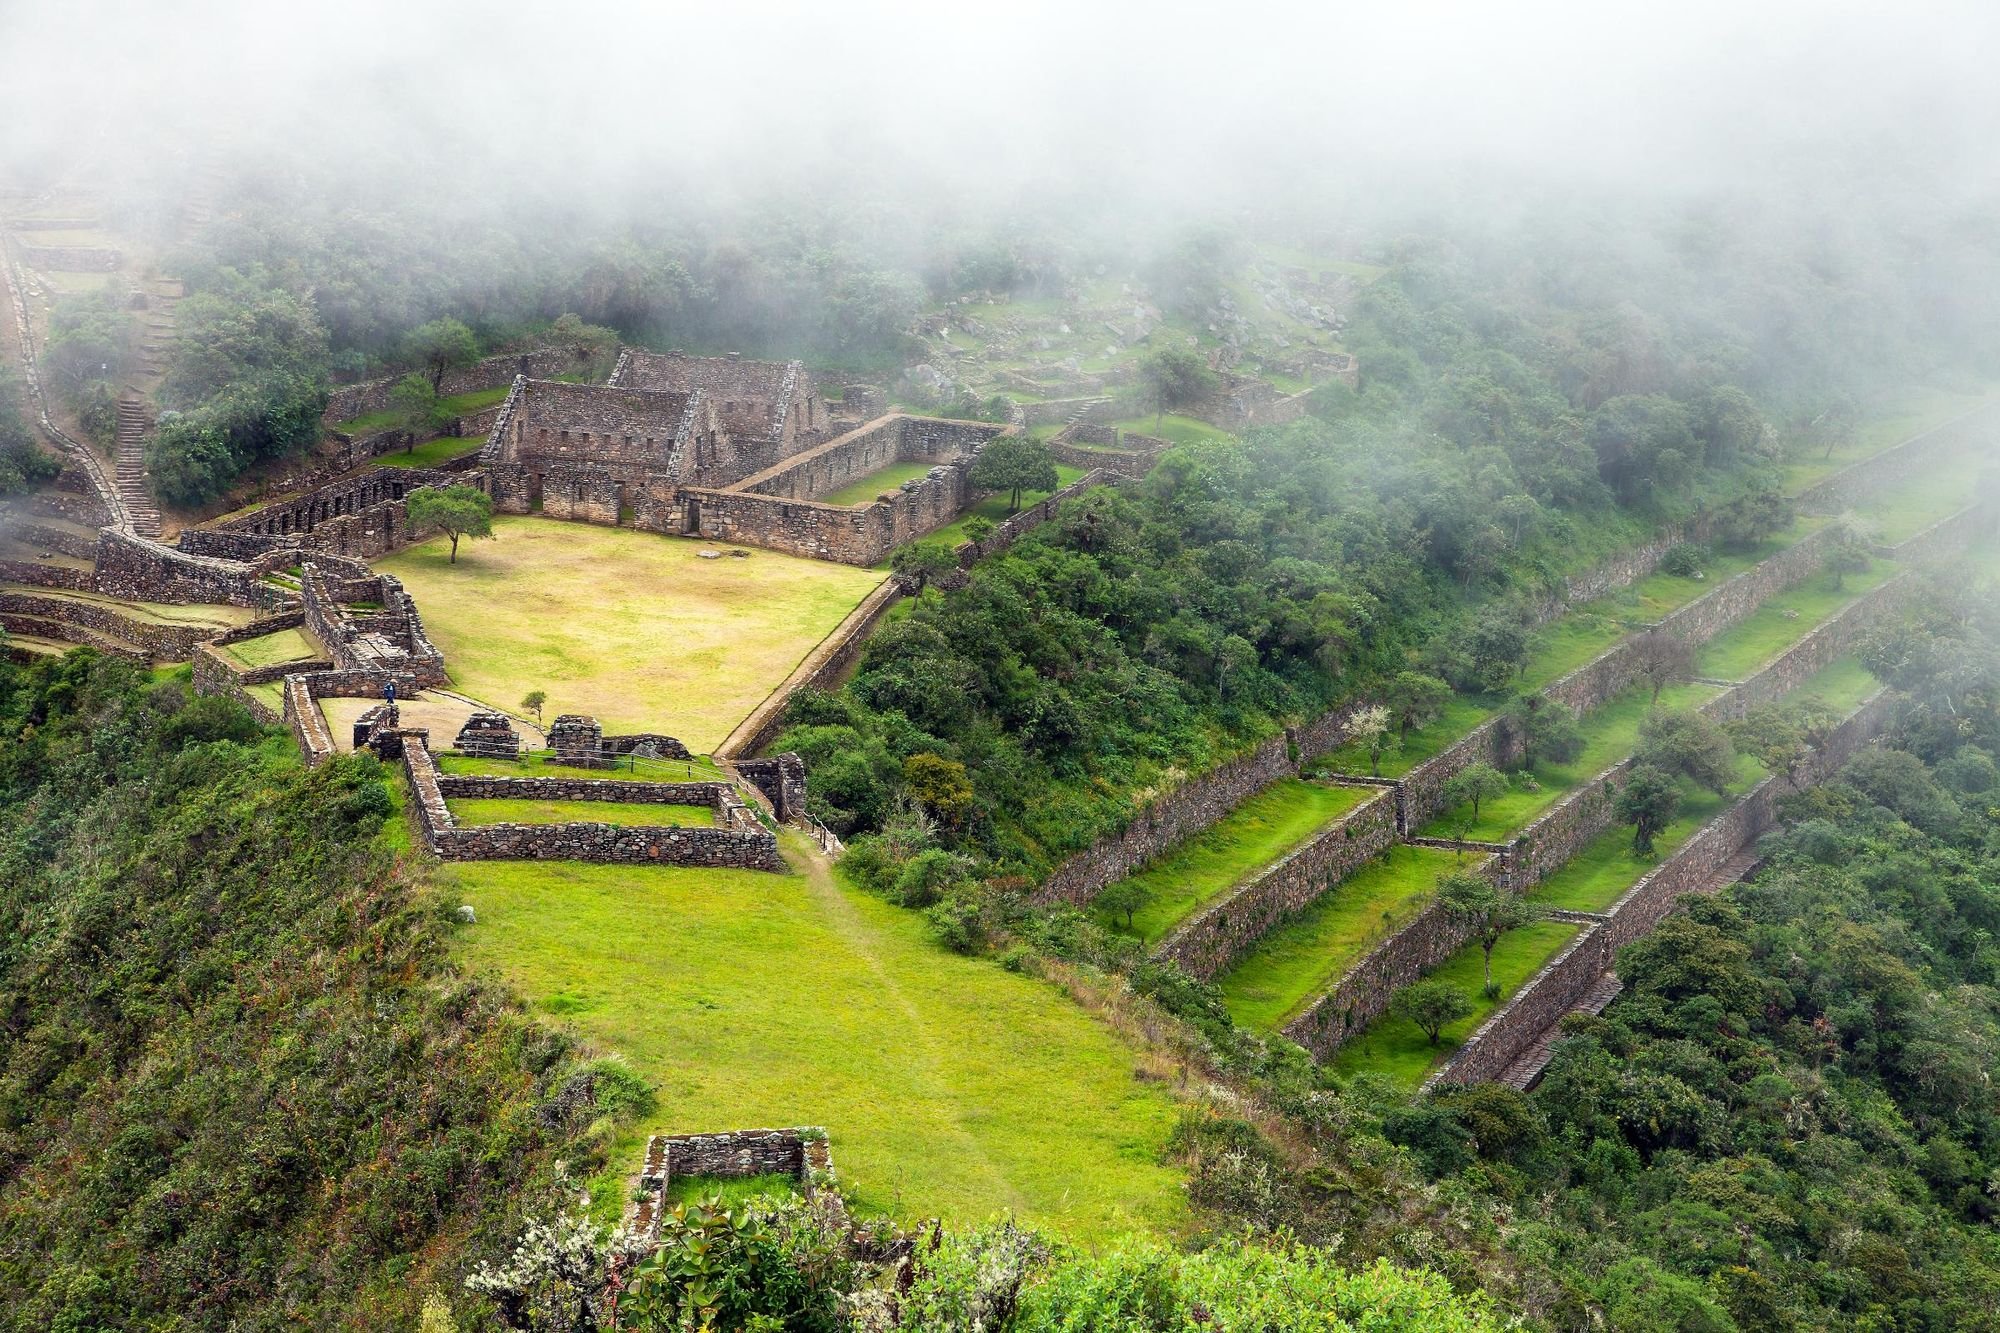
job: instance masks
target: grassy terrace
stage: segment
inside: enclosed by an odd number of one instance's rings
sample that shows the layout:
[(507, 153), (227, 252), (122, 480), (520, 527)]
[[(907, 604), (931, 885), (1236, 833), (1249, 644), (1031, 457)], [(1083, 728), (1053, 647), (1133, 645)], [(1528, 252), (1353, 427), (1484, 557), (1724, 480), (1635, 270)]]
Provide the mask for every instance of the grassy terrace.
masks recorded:
[(1169, 413), (1160, 418), (1156, 429), (1154, 416), (1142, 416), (1110, 423), (1116, 429), (1165, 439), (1175, 444), (1189, 444), (1234, 438), (1230, 432), (1201, 420)]
[(596, 715), (608, 732), (655, 731), (678, 736), (693, 752), (711, 752), (882, 579), (878, 573), (761, 550), (746, 551), (743, 558), (700, 559), (700, 550), (728, 548), (704, 541), (534, 517), (497, 517), (494, 540), (462, 543), (457, 564), (448, 562), (448, 542), (437, 537), (376, 562), (376, 567), (403, 580), (461, 692), (507, 705), (538, 689), (547, 691), (550, 712)]
[(284, 629), (270, 634), (217, 647), (217, 652), (233, 663), (244, 668), (255, 668), (318, 658), (322, 651), (314, 641), (299, 629)]
[(559, 764), (547, 753), (525, 752), (519, 761), (448, 753), (435, 756), (441, 773), (466, 776), (662, 781), (727, 781), (726, 775), (711, 760), (699, 756), (686, 760), (622, 757), (616, 769), (588, 769)]
[(0, 584), (0, 590), (33, 595), (100, 607), (137, 620), (158, 624), (227, 629), (238, 628), (253, 621), (261, 613), (252, 609), (219, 604), (198, 604), (178, 605), (126, 600), (91, 592), (58, 589), (13, 583)]
[(696, 1204), (719, 1198), (724, 1205), (733, 1210), (755, 1201), (777, 1201), (798, 1194), (798, 1183), (792, 1176), (776, 1173), (746, 1177), (672, 1176), (665, 1192), (664, 1204), (669, 1207), (677, 1203)]
[(375, 467), (404, 468), (430, 468), (478, 451), (485, 443), (486, 435), (467, 437), (441, 437), (419, 444), (409, 451), (397, 451), (376, 456), (371, 461)]
[(1320, 898), (1312, 908), (1264, 938), (1256, 952), (1217, 979), (1227, 1007), (1237, 1022), (1258, 1030), (1276, 1030), (1325, 990), (1373, 945), (1405, 924), (1429, 899), (1437, 879), (1455, 865), (1476, 865), (1481, 858), (1410, 845), (1396, 845)]
[[(954, 521), (930, 532), (917, 540), (927, 544), (942, 544), (951, 548), (969, 539), (966, 530), (967, 524), (975, 518), (982, 518), (997, 524), (1009, 517), (1009, 494), (995, 494), (978, 500)], [(1058, 464), (1058, 489), (1071, 485), (1085, 475), (1084, 470)], [(1024, 492), (1020, 503), (1025, 508), (1046, 498), (1051, 492)], [(890, 569), (890, 562), (884, 561), (876, 569), (885, 570)]]
[(282, 682), (268, 682), (245, 687), (245, 692), (265, 705), (275, 713), (283, 715), (283, 689)]
[(1484, 960), (1478, 945), (1466, 945), (1429, 975), (1456, 986), (1473, 1002), (1472, 1013), (1442, 1029), (1440, 1043), (1434, 1047), (1412, 1021), (1388, 1014), (1341, 1048), (1332, 1067), (1344, 1077), (1363, 1072), (1386, 1077), (1402, 1086), (1415, 1087), (1435, 1063), (1458, 1048), (1489, 1017), (1505, 1004), (1545, 963), (1573, 939), (1582, 927), (1550, 920), (1507, 933), (1495, 946), (1491, 968), (1500, 993), (1490, 1000), (1484, 993)]
[(1981, 473), (1999, 459), (1990, 452), (1966, 450), (1953, 455), (1893, 489), (1884, 490), (1855, 505), (1855, 511), (1872, 537), (1884, 545), (1895, 545), (1964, 508), (1973, 499)]
[[(1439, 815), (1418, 832), (1429, 837), (1467, 837), (1481, 841), (1503, 841), (1515, 834), (1569, 792), (1628, 755), (1635, 749), (1641, 724), (1654, 707), (1651, 687), (1642, 683), (1627, 689), (1583, 719), (1580, 727), (1586, 745), (1578, 760), (1566, 765), (1542, 764), (1530, 769), (1536, 790), (1517, 781), (1505, 794), (1482, 803), (1478, 820), (1470, 824), (1470, 833), (1462, 833), (1470, 807), (1459, 807)], [(1671, 686), (1661, 693), (1657, 707), (1669, 711), (1688, 710), (1721, 692), (1720, 688), (1695, 684)]]
[(1237, 883), (1305, 841), (1327, 823), (1375, 795), (1372, 790), (1285, 779), (1248, 799), (1222, 820), (1129, 878), (1145, 889), (1147, 897), (1128, 925), (1122, 917), (1103, 908), (1094, 909), (1101, 923), (1112, 930), (1136, 936), (1149, 945), (1161, 939), (1181, 921)]
[(503, 977), (542, 1011), (623, 1055), (659, 1092), (658, 1108), (610, 1153), (611, 1170), (594, 1184), (600, 1214), (614, 1218), (626, 1195), (625, 1171), (646, 1134), (763, 1125), (824, 1124), (846, 1187), (863, 1211), (981, 1223), (1002, 1210), (1088, 1245), (1127, 1230), (1175, 1231), (1185, 1214), (1180, 1175), (1160, 1161), (1179, 1106), (1158, 1083), (1134, 1077), (1139, 1055), (1054, 985), (949, 952), (933, 940), (921, 916), (838, 884), (821, 868), (805, 875), (584, 864), (464, 863), (450, 872), (479, 921), (459, 934), (461, 954), (476, 969)]
[(1765, 600), (1754, 613), (1705, 645), (1697, 660), (1698, 674), (1724, 680), (1743, 680), (1863, 594), (1886, 581), (1898, 571), (1892, 562), (1876, 559), (1868, 572), (1847, 575), (1838, 588), (1831, 573), (1818, 573)]
[(1974, 391), (1928, 386), (1904, 394), (1902, 400), (1886, 407), (1881, 414), (1861, 424), (1851, 439), (1836, 447), (1829, 456), (1815, 454), (1788, 465), (1784, 471), (1783, 487), (1794, 494), (1857, 462), (1958, 417), (1994, 399), (1999, 390), (1985, 389)]
[[(497, 405), (505, 400), (511, 388), (511, 384), (490, 389), (471, 392), (440, 399), (438, 404), (445, 414), (461, 415)], [(400, 415), (392, 409), (385, 409), (335, 425), (333, 429), (343, 434), (360, 435), (396, 427)]]
[(898, 461), (865, 475), (846, 486), (817, 498), (818, 503), (843, 506), (862, 505), (874, 501), (879, 495), (898, 490), (905, 482), (927, 476), (933, 463)]
[(627, 826), (713, 826), (713, 810), (703, 806), (632, 802), (498, 798), (451, 798), (446, 803), (455, 820), (462, 825), (508, 823), (545, 824), (575, 822), (591, 822)]

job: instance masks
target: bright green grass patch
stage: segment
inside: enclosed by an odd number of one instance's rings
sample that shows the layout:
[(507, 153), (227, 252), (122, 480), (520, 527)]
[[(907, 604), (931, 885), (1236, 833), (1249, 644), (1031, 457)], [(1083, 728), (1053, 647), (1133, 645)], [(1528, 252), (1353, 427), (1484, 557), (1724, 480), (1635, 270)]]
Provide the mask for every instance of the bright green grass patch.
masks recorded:
[[(511, 384), (485, 390), (474, 391), (438, 400), (440, 408), (445, 415), (463, 415), (497, 405), (506, 398), (511, 389)], [(361, 435), (392, 428), (398, 423), (399, 413), (392, 409), (384, 409), (336, 425), (333, 429), (347, 435)]]
[(1863, 594), (1882, 583), (1896, 572), (1892, 562), (1876, 559), (1868, 572), (1847, 575), (1837, 589), (1832, 573), (1819, 573), (1765, 600), (1750, 616), (1708, 642), (1698, 655), (1697, 673), (1717, 679), (1742, 680), (1805, 637), (1808, 633)]
[(920, 916), (832, 883), (831, 876), (576, 864), (468, 863), (456, 868), (460, 894), (479, 916), (460, 936), (467, 962), (499, 975), (543, 1011), (559, 1015), (586, 1037), (618, 1051), (658, 1089), (658, 1108), (614, 1149), (598, 1195), (606, 1212), (621, 1207), (626, 1173), (646, 1134), (806, 1124), (826, 1126), (844, 1185), (863, 1211), (981, 1223), (1002, 1210), (1086, 1244), (1128, 1231), (1174, 1230), (1185, 1216), (1180, 1175), (1160, 1162), (1179, 1109), (1165, 1090), (1134, 1077), (1136, 1054), (1052, 985), (939, 947)]
[[(1009, 517), (1010, 494), (987, 495), (975, 502), (954, 521), (920, 537), (915, 541), (954, 547), (969, 539), (965, 528), (972, 519), (983, 518), (996, 525)], [(1085, 470), (1057, 464), (1058, 490), (1082, 479)], [(1024, 492), (1021, 498), (1022, 507), (1026, 508), (1048, 497), (1052, 492)], [(890, 569), (890, 561), (884, 561), (875, 568), (882, 570)]]
[(1848, 656), (1836, 660), (1797, 687), (1786, 699), (1795, 700), (1811, 697), (1817, 699), (1841, 716), (1851, 713), (1880, 688), (1880, 682), (1863, 666), (1858, 657)]
[(436, 762), (442, 773), (471, 776), (613, 780), (690, 781), (728, 781), (724, 772), (708, 758), (697, 756), (687, 760), (620, 757), (615, 769), (590, 769), (557, 764), (549, 753), (525, 752), (519, 761), (448, 753), (436, 756)]
[(714, 811), (704, 806), (633, 802), (515, 798), (451, 798), (446, 803), (455, 820), (463, 826), (503, 823), (546, 824), (573, 822), (591, 822), (627, 826), (713, 826)]
[(1333, 1067), (1345, 1077), (1363, 1072), (1385, 1076), (1404, 1087), (1415, 1087), (1438, 1061), (1458, 1048), (1488, 1018), (1506, 1003), (1543, 965), (1574, 938), (1581, 926), (1547, 920), (1506, 933), (1495, 946), (1491, 970), (1500, 992), (1490, 1000), (1484, 993), (1484, 957), (1476, 943), (1465, 946), (1428, 975), (1460, 989), (1474, 1005), (1471, 1014), (1444, 1028), (1435, 1047), (1412, 1022), (1394, 1015), (1386, 1015), (1340, 1048)]
[(538, 517), (496, 517), (496, 540), (461, 543), (457, 564), (448, 563), (448, 542), (437, 537), (376, 562), (376, 568), (399, 577), (418, 605), (427, 631), (448, 662), (455, 688), (476, 698), (513, 702), (540, 688), (549, 696), (548, 712), (593, 714), (609, 732), (652, 731), (677, 736), (696, 753), (711, 752), (882, 579), (878, 573), (761, 550), (748, 551), (745, 558), (700, 559), (702, 549), (730, 549), (705, 541)]
[[(1472, 696), (1454, 695), (1436, 720), (1426, 727), (1410, 732), (1406, 742), (1393, 745), (1381, 755), (1378, 775), (1389, 779), (1400, 777), (1460, 739), (1493, 714), (1496, 709), (1488, 702)], [(1371, 763), (1365, 748), (1354, 742), (1326, 753), (1314, 766), (1320, 770), (1362, 776), (1371, 776)]]
[(872, 502), (880, 495), (898, 490), (904, 482), (927, 476), (934, 464), (923, 462), (900, 461), (892, 463), (862, 477), (837, 490), (815, 498), (817, 503), (842, 506), (860, 505)]
[(1863, 527), (1881, 544), (1893, 547), (1971, 504), (1982, 472), (1992, 465), (1992, 456), (1983, 450), (1969, 449), (1956, 454), (1893, 487), (1882, 489), (1854, 507)]
[(1614, 825), (1589, 843), (1554, 874), (1533, 889), (1528, 896), (1552, 908), (1594, 912), (1606, 910), (1634, 884), (1709, 821), (1763, 777), (1762, 767), (1748, 756), (1738, 756), (1738, 778), (1727, 795), (1719, 795), (1682, 783), (1683, 800), (1676, 818), (1655, 840), (1655, 854), (1644, 858), (1632, 852), (1633, 831), (1629, 825)]
[(1167, 439), (1175, 444), (1189, 444), (1234, 438), (1232, 433), (1198, 419), (1169, 413), (1159, 419), (1157, 430), (1154, 417), (1138, 417), (1111, 423), (1118, 430)]
[(1952, 420), (1992, 400), (1994, 389), (1970, 391), (1929, 386), (1912, 390), (1893, 403), (1885, 405), (1860, 426), (1851, 440), (1835, 448), (1829, 458), (1818, 451), (1784, 468), (1784, 488), (1794, 494), (1845, 468)]
[(424, 442), (407, 451), (396, 451), (376, 456), (371, 461), (374, 466), (394, 468), (429, 468), (478, 451), (485, 444), (487, 436), (471, 437), (441, 437)]
[(774, 1202), (797, 1196), (799, 1192), (797, 1179), (781, 1173), (768, 1173), (745, 1177), (722, 1177), (695, 1175), (670, 1177), (663, 1200), (663, 1206), (707, 1204), (718, 1201), (726, 1208), (734, 1210), (753, 1202)]
[(268, 682), (245, 687), (245, 693), (265, 704), (275, 713), (283, 714), (283, 689), (282, 682)]
[(1419, 831), (1426, 837), (1465, 837), (1480, 841), (1505, 841), (1550, 807), (1565, 794), (1630, 754), (1637, 747), (1640, 725), (1653, 710), (1686, 711), (1721, 692), (1720, 688), (1689, 683), (1666, 688), (1655, 705), (1650, 686), (1642, 683), (1629, 688), (1586, 716), (1579, 725), (1586, 744), (1578, 759), (1567, 765), (1542, 764), (1529, 770), (1539, 790), (1531, 790), (1516, 779), (1510, 790), (1481, 804), (1477, 821), (1465, 824), (1471, 808), (1467, 804), (1442, 813)]
[(255, 638), (219, 646), (218, 652), (244, 668), (255, 668), (318, 658), (321, 651), (316, 643), (299, 629), (289, 628)]
[(1428, 902), (1438, 878), (1456, 866), (1475, 867), (1483, 858), (1412, 845), (1395, 845), (1325, 894), (1307, 911), (1264, 938), (1255, 951), (1216, 981), (1236, 1022), (1257, 1030), (1276, 1030), (1330, 986), (1373, 945), (1402, 926)]
[(1104, 908), (1095, 910), (1101, 923), (1114, 931), (1135, 935), (1149, 945), (1163, 937), (1184, 918), (1243, 879), (1308, 839), (1323, 825), (1377, 794), (1370, 789), (1334, 786), (1286, 778), (1248, 799), (1223, 819), (1129, 878), (1145, 888), (1148, 897), (1129, 922)]

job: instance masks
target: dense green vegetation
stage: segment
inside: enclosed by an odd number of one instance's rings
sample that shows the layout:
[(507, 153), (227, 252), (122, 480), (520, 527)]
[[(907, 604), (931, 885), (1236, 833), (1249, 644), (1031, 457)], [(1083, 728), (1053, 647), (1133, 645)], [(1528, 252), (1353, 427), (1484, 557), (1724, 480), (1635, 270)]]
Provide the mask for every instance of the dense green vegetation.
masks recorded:
[(11, 367), (0, 367), (0, 496), (22, 491), (52, 478), (58, 467), (55, 459), (39, 446), (29, 420), (28, 404), (18, 378)]

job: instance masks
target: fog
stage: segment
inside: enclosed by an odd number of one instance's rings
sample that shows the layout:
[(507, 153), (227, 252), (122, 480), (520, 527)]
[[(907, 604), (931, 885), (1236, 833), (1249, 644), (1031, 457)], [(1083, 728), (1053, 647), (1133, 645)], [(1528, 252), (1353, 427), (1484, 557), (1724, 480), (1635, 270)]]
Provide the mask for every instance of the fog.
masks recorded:
[(567, 3), (9, 3), (0, 7), (0, 166), (36, 184), (82, 169), (158, 175), (163, 164), (275, 162), (334, 178), (417, 179), (465, 198), (535, 197), (605, 208), (810, 187), (923, 204), (942, 191), (995, 206), (1073, 197), (1108, 211), (1210, 213), (1320, 198), (1549, 181), (1667, 192), (1802, 175), (1965, 196), (1992, 188), (2000, 107), (1984, 67), (2000, 37), (2000, 11), (1981, 3), (1888, 6), (1785, 0), (1758, 3), (1276, 4), (899, 3), (658, 5)]

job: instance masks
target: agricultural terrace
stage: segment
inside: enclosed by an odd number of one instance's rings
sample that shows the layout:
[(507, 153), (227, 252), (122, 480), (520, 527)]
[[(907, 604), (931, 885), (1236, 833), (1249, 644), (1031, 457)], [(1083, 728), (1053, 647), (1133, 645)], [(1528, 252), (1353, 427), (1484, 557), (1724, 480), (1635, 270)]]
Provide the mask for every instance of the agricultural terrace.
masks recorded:
[(446, 806), (460, 825), (481, 825), (503, 823), (543, 824), (573, 822), (594, 822), (625, 826), (713, 826), (714, 814), (708, 807), (654, 803), (520, 798), (449, 798)]
[(1926, 386), (1909, 391), (1898, 404), (1861, 423), (1850, 436), (1833, 444), (1831, 450), (1809, 455), (1784, 466), (1783, 487), (1794, 494), (1853, 464), (1881, 452), (1993, 401), (2000, 389)]
[[(506, 398), (512, 385), (502, 385), (494, 388), (474, 391), (439, 399), (438, 406), (442, 415), (454, 416), (475, 412), (498, 405)], [(332, 429), (347, 435), (363, 435), (396, 427), (402, 418), (395, 409), (386, 409), (338, 424)]]
[(1237, 1022), (1254, 1029), (1274, 1031), (1326, 990), (1374, 945), (1405, 925), (1430, 899), (1438, 879), (1456, 866), (1475, 867), (1486, 858), (1408, 844), (1397, 844), (1318, 898), (1310, 908), (1259, 941), (1258, 949), (1216, 980), (1228, 1009)]
[(838, 884), (821, 861), (805, 875), (600, 865), (480, 862), (454, 868), (459, 893), (479, 917), (461, 936), (468, 963), (500, 975), (541, 1010), (620, 1053), (659, 1091), (659, 1109), (609, 1156), (614, 1168), (594, 1184), (599, 1210), (612, 1217), (623, 1204), (626, 1168), (645, 1133), (711, 1130), (718, 1125), (825, 1124), (844, 1182), (862, 1210), (978, 1223), (1002, 1210), (1089, 1243), (1129, 1230), (1174, 1230), (1184, 1216), (1179, 1175), (1159, 1162), (1179, 1110), (1160, 1084), (1134, 1076), (1139, 1057), (1102, 1023), (1051, 984), (948, 951), (934, 941), (922, 916)]
[(1857, 501), (1854, 508), (1869, 536), (1884, 545), (1895, 545), (1967, 506), (1978, 493), (1980, 478), (1993, 467), (1992, 455), (1981, 449), (1964, 449), (1942, 460), (1918, 476)]
[(323, 650), (309, 635), (298, 628), (280, 630), (252, 639), (216, 646), (216, 651), (235, 665), (247, 669), (251, 669), (319, 658)]
[(1753, 614), (1708, 642), (1699, 652), (1696, 670), (1702, 677), (1737, 681), (1748, 677), (1863, 594), (1882, 584), (1899, 571), (1892, 561), (1877, 558), (1867, 572), (1850, 574), (1839, 580), (1829, 572), (1818, 573), (1764, 600)]
[[(996, 493), (979, 498), (954, 520), (918, 539), (926, 545), (937, 544), (953, 547), (969, 539), (966, 527), (976, 518), (997, 524), (1009, 517), (1010, 494)], [(1085, 475), (1085, 470), (1057, 464), (1058, 489), (1071, 485)], [(1044, 499), (1053, 492), (1024, 492), (1021, 497), (1021, 505), (1025, 508)], [(890, 566), (886, 562), (877, 568), (886, 569)]]
[[(1377, 794), (1376, 790), (1286, 779), (1267, 787), (1239, 804), (1230, 814), (1102, 894), (1093, 912), (1107, 929), (1136, 936), (1148, 945), (1160, 940), (1182, 920), (1236, 884), (1303, 843), (1327, 823)], [(1111, 905), (1134, 889), (1137, 905), (1129, 917)]]
[(480, 450), (486, 441), (486, 436), (456, 437), (445, 436), (437, 438), (415, 445), (412, 449), (395, 451), (375, 456), (371, 461), (374, 466), (398, 468), (432, 468)]
[[(461, 542), (457, 564), (448, 563), (449, 543), (440, 537), (379, 560), (376, 567), (401, 579), (419, 607), (428, 635), (446, 657), (456, 689), (511, 711), (530, 690), (547, 691), (547, 713), (594, 714), (609, 732), (650, 730), (674, 734), (699, 753), (717, 746), (881, 580), (882, 574), (835, 564), (663, 535), (530, 517), (496, 517), (494, 541)], [(703, 559), (704, 550), (720, 550), (723, 558)]]

